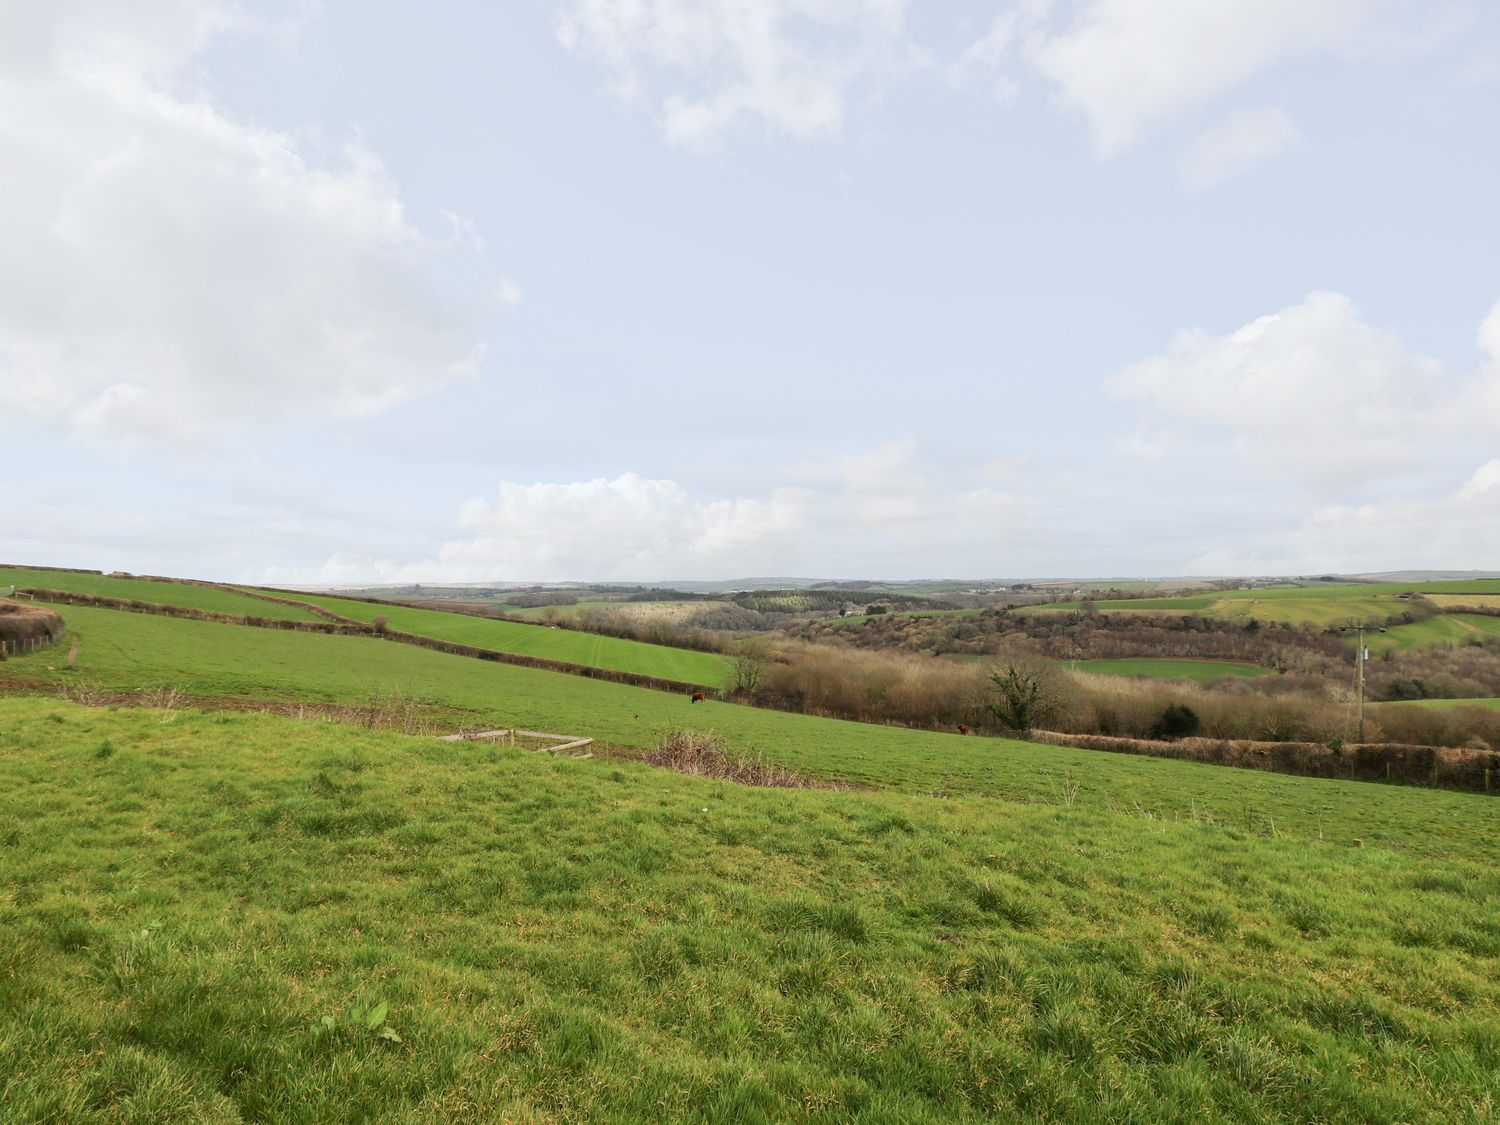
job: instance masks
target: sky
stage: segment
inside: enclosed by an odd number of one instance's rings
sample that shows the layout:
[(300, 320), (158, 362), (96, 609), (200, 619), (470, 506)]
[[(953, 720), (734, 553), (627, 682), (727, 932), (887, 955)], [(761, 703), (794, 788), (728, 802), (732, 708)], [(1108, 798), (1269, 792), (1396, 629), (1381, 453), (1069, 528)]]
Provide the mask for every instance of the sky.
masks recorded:
[(0, 561), (287, 584), (714, 579), (754, 576), (1020, 578), (1500, 569), (1500, 11), (1487, 0), (519, 0), (504, 4), (375, 0), (0, 0)]

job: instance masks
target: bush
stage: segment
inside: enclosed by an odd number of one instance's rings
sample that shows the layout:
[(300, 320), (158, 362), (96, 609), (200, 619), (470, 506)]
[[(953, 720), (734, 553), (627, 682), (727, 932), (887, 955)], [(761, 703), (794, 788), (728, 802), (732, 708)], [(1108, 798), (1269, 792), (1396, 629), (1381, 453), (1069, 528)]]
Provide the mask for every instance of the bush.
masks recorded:
[(372, 618), (371, 625), (374, 631), (379, 634), (383, 634), (387, 632), (388, 626), (388, 618), (384, 615), (377, 615)]
[(1151, 729), (1151, 737), (1164, 740), (1174, 740), (1197, 735), (1202, 724), (1199, 715), (1190, 707), (1184, 704), (1172, 703), (1166, 708)]

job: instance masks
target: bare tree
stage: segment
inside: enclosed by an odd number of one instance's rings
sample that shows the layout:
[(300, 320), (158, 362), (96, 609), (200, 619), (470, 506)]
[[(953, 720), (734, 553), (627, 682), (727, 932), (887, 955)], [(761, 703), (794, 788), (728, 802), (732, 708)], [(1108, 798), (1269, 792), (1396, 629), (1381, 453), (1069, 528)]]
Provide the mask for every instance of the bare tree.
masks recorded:
[(753, 696), (760, 686), (769, 663), (769, 649), (762, 638), (748, 638), (737, 642), (730, 648), (732, 692), (736, 695)]

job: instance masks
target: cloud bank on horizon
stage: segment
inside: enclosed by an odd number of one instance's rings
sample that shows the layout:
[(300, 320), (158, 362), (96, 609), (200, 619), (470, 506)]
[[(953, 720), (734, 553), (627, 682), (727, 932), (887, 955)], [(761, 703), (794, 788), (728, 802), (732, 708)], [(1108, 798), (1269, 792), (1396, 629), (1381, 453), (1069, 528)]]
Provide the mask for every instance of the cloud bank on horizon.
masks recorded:
[(0, 10), (0, 439), (12, 458), (56, 466), (13, 506), (0, 548), (15, 560), (307, 583), (724, 577), (757, 573), (936, 575), (1247, 573), (1500, 566), (1500, 283), (1471, 249), (1493, 222), (1494, 152), (1476, 142), (1500, 101), (1499, 17), (1478, 3), (1401, 0), (976, 0), (944, 15), (898, 0), (564, 0), (530, 15), (457, 6), (445, 19), (210, 0), (70, 1)]

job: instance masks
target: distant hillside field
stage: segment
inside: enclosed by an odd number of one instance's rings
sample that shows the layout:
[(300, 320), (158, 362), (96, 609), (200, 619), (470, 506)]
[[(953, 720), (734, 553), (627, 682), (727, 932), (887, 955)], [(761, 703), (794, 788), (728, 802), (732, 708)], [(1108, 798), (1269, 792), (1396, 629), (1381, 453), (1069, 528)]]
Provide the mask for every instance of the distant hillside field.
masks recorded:
[(0, 568), (0, 590), (10, 587), (53, 589), (66, 592), (192, 608), (209, 612), (297, 621), (317, 621), (318, 617), (309, 611), (206, 585), (104, 576), (97, 574), (17, 568)]
[(1500, 593), (1442, 593), (1426, 595), (1432, 602), (1445, 610), (1458, 611), (1469, 608), (1500, 610)]
[[(1374, 652), (1390, 649), (1401, 651), (1445, 645), (1460, 645), (1500, 640), (1500, 616), (1490, 616), (1450, 613), (1446, 613), (1414, 624), (1389, 627), (1384, 633), (1366, 633), (1366, 645)], [(1350, 645), (1357, 643), (1355, 638), (1349, 638)]]
[(717, 687), (723, 683), (729, 666), (723, 656), (580, 632), (432, 610), (350, 600), (323, 595), (307, 595), (300, 598), (349, 618), (370, 624), (378, 615), (386, 618), (391, 629), (482, 648)]
[(1436, 709), (1446, 709), (1474, 707), (1490, 710), (1500, 710), (1500, 698), (1461, 698), (1457, 699), (1430, 699), (1399, 701), (1380, 704), (1385, 707), (1418, 707)]
[[(1476, 595), (1500, 596), (1500, 583), (1490, 579), (1406, 585), (1370, 583), (1228, 591), (1175, 597), (1095, 600), (1089, 604), (1100, 612), (1154, 612), (1195, 613), (1231, 621), (1259, 621), (1297, 625), (1308, 624), (1320, 629), (1355, 624), (1378, 625), (1410, 608), (1400, 595), (1408, 591), (1463, 596), (1464, 604), (1477, 604)], [(1084, 603), (1078, 600), (1026, 608), (1018, 612), (1043, 613), (1082, 609)]]
[(1273, 671), (1249, 663), (1188, 659), (1131, 658), (1110, 660), (1090, 660), (1071, 662), (1069, 666), (1080, 671), (1100, 675), (1133, 676), (1170, 679), (1187, 679), (1199, 682), (1207, 682), (1227, 676), (1240, 677), (1254, 677), (1274, 675)]

